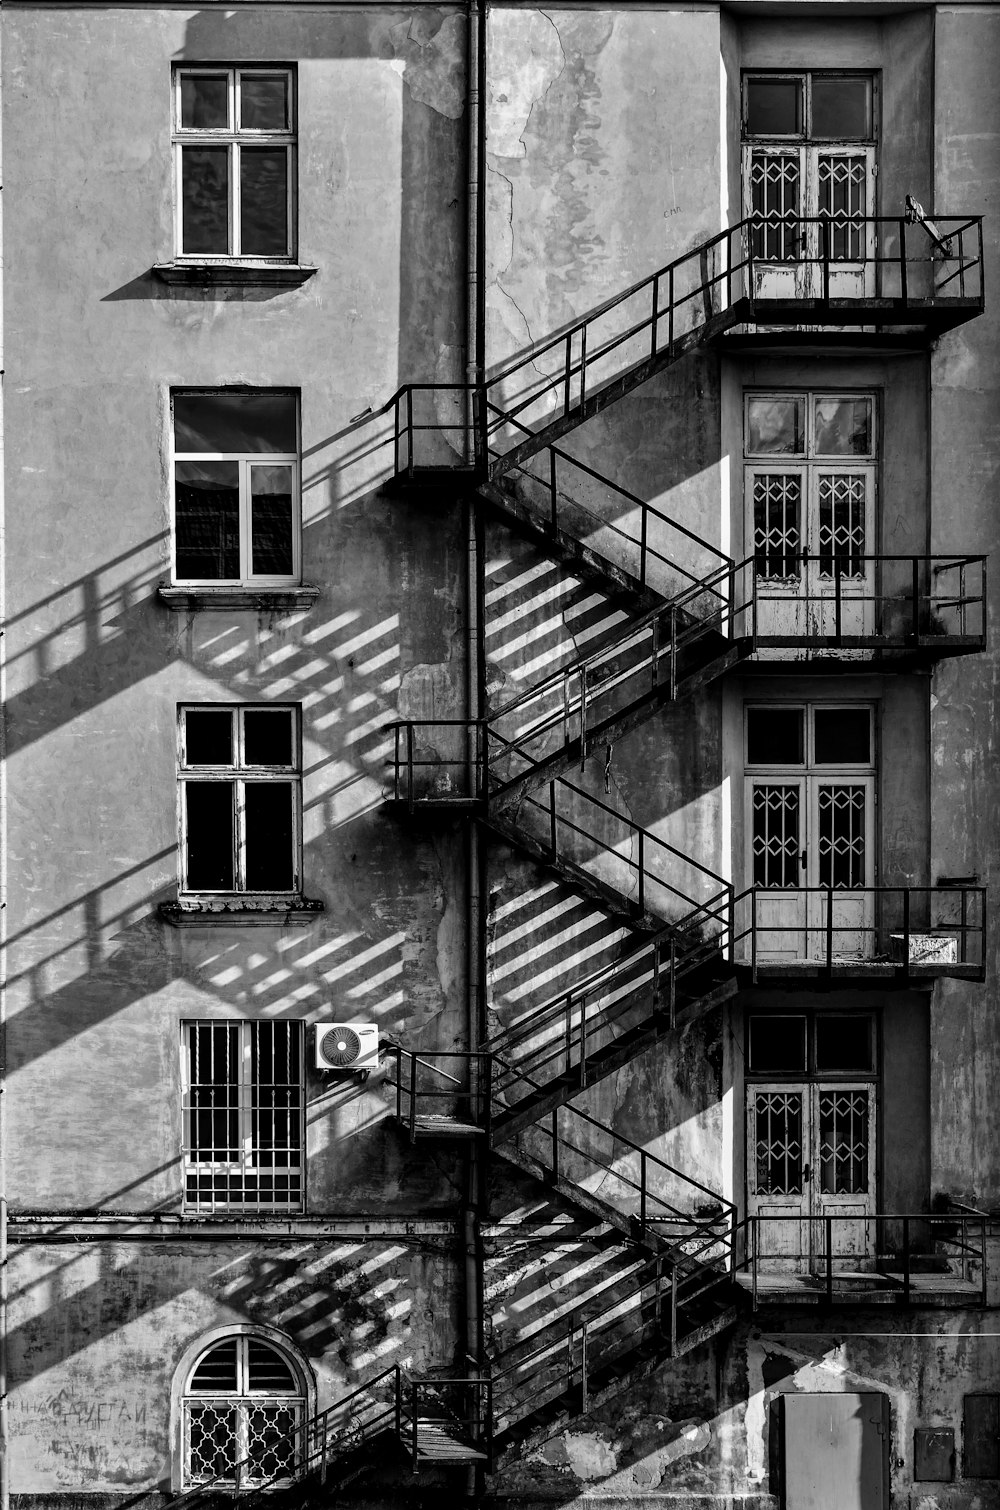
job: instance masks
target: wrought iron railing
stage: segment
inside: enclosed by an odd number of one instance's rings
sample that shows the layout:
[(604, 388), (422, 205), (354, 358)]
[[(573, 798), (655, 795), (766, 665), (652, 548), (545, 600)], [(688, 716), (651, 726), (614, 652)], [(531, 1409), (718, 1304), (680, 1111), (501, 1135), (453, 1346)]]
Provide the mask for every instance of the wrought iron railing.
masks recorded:
[(770, 1298), (777, 1304), (791, 1289), (810, 1288), (829, 1302), (863, 1288), (866, 1280), (893, 1291), (900, 1304), (939, 1303), (941, 1295), (951, 1290), (984, 1307), (987, 1302), (987, 1214), (956, 1204), (948, 1213), (823, 1213), (804, 1215), (748, 1214), (734, 1229), (734, 1272), (748, 1274), (754, 1310)]
[[(857, 969), (890, 970), (902, 980), (939, 975), (984, 979), (987, 953), (986, 887), (959, 883), (933, 886), (871, 886), (857, 887), (805, 886), (790, 888), (751, 887), (733, 898), (726, 938), (735, 962), (749, 963), (755, 980), (761, 969), (813, 964), (829, 974)], [(782, 922), (773, 916), (774, 905), (783, 901), (799, 908), (799, 915)], [(798, 947), (768, 949), (768, 939), (773, 935)], [(766, 906), (771, 915), (760, 916)]]
[[(524, 435), (525, 429), (565, 432), (599, 404), (615, 397), (615, 380), (631, 386), (698, 343), (710, 330), (757, 318), (785, 322), (829, 318), (858, 324), (909, 316), (912, 324), (934, 312), (975, 313), (984, 308), (982, 218), (935, 216), (937, 236), (903, 216), (848, 216), (858, 244), (849, 253), (836, 244), (845, 217), (824, 215), (762, 217), (757, 214), (733, 224), (524, 351), (479, 384), (414, 384), (401, 387), (380, 412), (392, 413), (395, 474), (410, 474), (422, 464), (421, 439), (428, 433), (459, 438), (451, 449), (468, 464), (495, 475), (517, 465), (556, 436)], [(815, 287), (778, 300), (761, 294), (760, 276), (776, 265), (811, 271)], [(779, 264), (763, 258), (754, 243), (768, 224), (780, 225), (797, 248), (793, 260)], [(845, 262), (868, 273), (865, 291), (845, 294), (834, 282)]]

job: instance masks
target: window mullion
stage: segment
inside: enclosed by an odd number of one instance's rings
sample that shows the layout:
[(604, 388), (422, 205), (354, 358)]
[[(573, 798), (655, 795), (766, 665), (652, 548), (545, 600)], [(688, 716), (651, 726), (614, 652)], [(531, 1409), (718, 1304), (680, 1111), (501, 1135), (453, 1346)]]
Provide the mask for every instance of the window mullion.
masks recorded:
[(237, 256), (241, 255), (240, 225), (241, 221), (241, 195), (239, 149), (239, 142), (233, 141), (230, 145), (230, 193), (229, 197), (230, 217), (230, 243), (231, 255)]
[(240, 573), (242, 581), (248, 581), (252, 573), (252, 544), (251, 537), (252, 519), (251, 496), (251, 463), (246, 457), (240, 460)]

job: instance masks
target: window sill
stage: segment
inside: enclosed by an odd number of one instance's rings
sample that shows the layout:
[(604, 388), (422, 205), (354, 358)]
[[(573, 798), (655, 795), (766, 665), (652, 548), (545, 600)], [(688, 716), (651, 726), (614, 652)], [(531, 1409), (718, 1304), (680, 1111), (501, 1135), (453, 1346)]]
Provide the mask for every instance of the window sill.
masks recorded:
[(262, 587), (230, 585), (216, 587), (208, 586), (173, 586), (161, 584), (158, 589), (158, 598), (167, 608), (179, 612), (218, 609), (247, 609), (268, 612), (291, 612), (310, 609), (318, 598), (320, 589), (314, 585), (306, 585), (283, 587)]
[(219, 898), (208, 901), (194, 900), (180, 900), (160, 903), (158, 911), (160, 918), (172, 927), (183, 928), (210, 926), (244, 927), (261, 926), (303, 927), (312, 924), (325, 908), (321, 900), (298, 896), (284, 899), (269, 897), (239, 897)]
[(318, 267), (291, 263), (278, 263), (248, 260), (202, 260), (174, 260), (154, 265), (151, 271), (162, 281), (168, 284), (204, 286), (260, 286), (299, 287), (318, 271)]

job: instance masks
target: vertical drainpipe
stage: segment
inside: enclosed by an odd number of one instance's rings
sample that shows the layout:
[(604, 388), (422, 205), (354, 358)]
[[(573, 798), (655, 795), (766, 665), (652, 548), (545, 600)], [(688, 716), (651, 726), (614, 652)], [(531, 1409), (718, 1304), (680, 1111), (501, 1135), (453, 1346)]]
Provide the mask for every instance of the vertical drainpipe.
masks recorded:
[[(6, 1137), (6, 1119), (5, 1115), (7, 1051), (6, 1028), (7, 996), (7, 819), (6, 665), (4, 629), (0, 627), (0, 1510), (10, 1510), (8, 1433), (8, 1231)], [(3, 484), (4, 479), (2, 298), (3, 286), (0, 274), (0, 626), (6, 624), (5, 527)], [(2, 269), (2, 206), (0, 202), (0, 265)]]
[[(486, 0), (467, 0), (466, 84), (467, 112), (466, 381), (472, 388), (482, 381), (485, 368), (485, 175), (485, 68)], [(483, 709), (481, 594), (482, 564), (477, 510), (471, 496), (463, 502), (466, 537), (466, 675), (467, 681), (466, 704), (470, 720), (469, 761), (470, 793), (478, 776), (478, 720)], [(481, 986), (483, 967), (484, 926), (479, 827), (475, 821), (467, 822), (465, 866), (468, 901), (466, 946), (467, 1041), (471, 1049), (480, 1045), (485, 1012)], [(463, 1221), (465, 1316), (465, 1352), (475, 1363), (475, 1374), (482, 1357), (482, 1270), (479, 1225), (484, 1169), (477, 1139), (473, 1139), (468, 1165), (468, 1185)], [(472, 1465), (467, 1476), (466, 1490), (469, 1501), (477, 1499), (482, 1489), (481, 1473)], [(482, 1092), (484, 1088), (477, 1063), (470, 1064), (470, 1085), (474, 1076)], [(471, 422), (471, 402), (466, 417)], [(474, 452), (466, 451), (467, 462)]]

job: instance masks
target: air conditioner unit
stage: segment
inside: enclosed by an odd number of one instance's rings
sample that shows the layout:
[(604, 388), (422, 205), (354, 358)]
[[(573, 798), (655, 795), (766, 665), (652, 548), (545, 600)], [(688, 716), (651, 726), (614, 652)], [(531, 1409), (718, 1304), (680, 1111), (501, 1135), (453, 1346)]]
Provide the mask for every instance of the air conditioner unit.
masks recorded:
[(327, 1023), (316, 1023), (314, 1031), (315, 1068), (329, 1070), (345, 1070), (365, 1075), (378, 1065), (379, 1030), (377, 1024), (363, 1023)]

